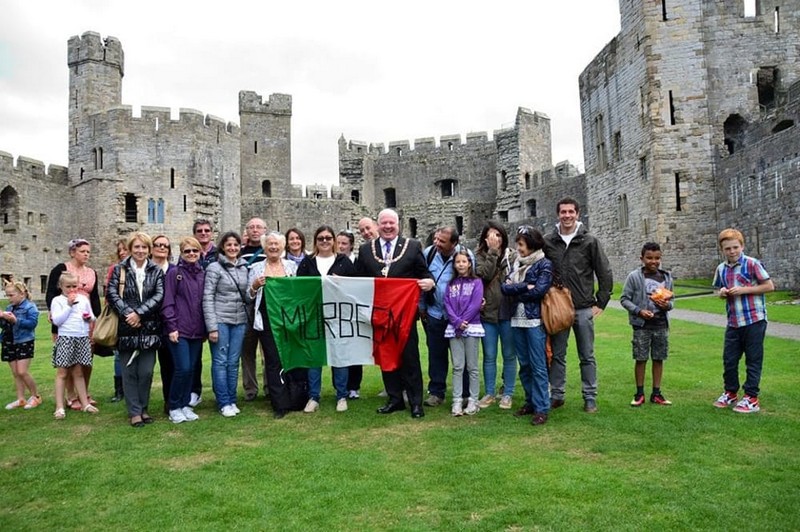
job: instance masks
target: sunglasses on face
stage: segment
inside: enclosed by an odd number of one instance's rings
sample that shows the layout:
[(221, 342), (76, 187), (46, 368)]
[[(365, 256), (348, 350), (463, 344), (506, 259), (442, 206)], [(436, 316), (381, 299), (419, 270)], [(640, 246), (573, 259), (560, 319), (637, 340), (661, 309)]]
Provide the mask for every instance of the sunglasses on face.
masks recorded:
[(184, 254), (199, 254), (200, 252), (200, 250), (199, 249), (189, 248), (190, 249), (185, 249), (181, 252)]
[(211, 233), (212, 231), (211, 229), (207, 228), (200, 228), (195, 231), (195, 233)]
[(155, 243), (154, 245), (153, 243), (153, 248), (158, 248), (167, 249), (171, 246), (169, 244), (163, 243)]
[(334, 237), (332, 236), (319, 236), (316, 238), (317, 242), (323, 242), (332, 241)]

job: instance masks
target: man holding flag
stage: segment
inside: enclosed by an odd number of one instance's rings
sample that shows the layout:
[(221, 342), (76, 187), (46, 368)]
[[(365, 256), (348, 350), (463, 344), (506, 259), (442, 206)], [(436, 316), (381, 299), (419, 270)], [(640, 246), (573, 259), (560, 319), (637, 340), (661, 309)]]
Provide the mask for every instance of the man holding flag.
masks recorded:
[[(409, 278), (417, 279), (417, 285), (424, 292), (430, 291), (434, 286), (433, 278), (427, 268), (421, 245), (418, 241), (399, 236), (399, 216), (394, 210), (385, 209), (378, 214), (378, 238), (364, 244), (360, 247), (356, 266), (358, 275), (364, 277)], [(387, 403), (376, 411), (382, 415), (405, 409), (403, 390), (407, 393), (413, 418), (420, 418), (424, 416), (422, 405), (423, 384), (421, 370), (416, 320), (414, 320), (408, 339), (402, 352), (400, 367), (393, 371), (382, 371), (384, 384), (389, 397)]]

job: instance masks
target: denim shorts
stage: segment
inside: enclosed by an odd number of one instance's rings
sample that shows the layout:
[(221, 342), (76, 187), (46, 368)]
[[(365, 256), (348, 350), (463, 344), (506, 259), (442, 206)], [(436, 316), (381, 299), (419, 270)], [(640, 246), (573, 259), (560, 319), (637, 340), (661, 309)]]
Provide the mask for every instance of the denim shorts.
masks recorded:
[(663, 328), (634, 328), (632, 344), (633, 350), (633, 359), (637, 361), (647, 361), (649, 358), (653, 360), (666, 360), (668, 356), (668, 345), (669, 329), (665, 327)]

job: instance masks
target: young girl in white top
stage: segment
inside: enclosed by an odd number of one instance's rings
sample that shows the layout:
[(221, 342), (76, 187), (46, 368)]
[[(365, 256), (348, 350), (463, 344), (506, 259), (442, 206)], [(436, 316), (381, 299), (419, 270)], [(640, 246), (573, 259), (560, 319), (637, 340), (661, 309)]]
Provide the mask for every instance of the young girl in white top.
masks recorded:
[(53, 353), (53, 366), (58, 369), (55, 384), (56, 404), (55, 419), (65, 419), (65, 383), (68, 373), (72, 376), (83, 412), (98, 413), (98, 408), (90, 404), (81, 366), (92, 366), (91, 345), (89, 335), (89, 324), (95, 319), (88, 297), (78, 293), (78, 277), (68, 272), (63, 272), (58, 280), (61, 294), (52, 300), (50, 312), (52, 323), (58, 327), (58, 335)]
[[(460, 416), (464, 413), (471, 415), (478, 412), (479, 375), (478, 364), (478, 343), (485, 334), (480, 318), (480, 312), (483, 295), (483, 284), (481, 279), (475, 276), (470, 256), (464, 250), (458, 250), (453, 257), (453, 268), (455, 273), (446, 290), (444, 300), (448, 323), (444, 337), (450, 339), (450, 347), (453, 366), (453, 395), (452, 416)], [(469, 377), (469, 398), (466, 410), (462, 411), (463, 377), (465, 366)]]

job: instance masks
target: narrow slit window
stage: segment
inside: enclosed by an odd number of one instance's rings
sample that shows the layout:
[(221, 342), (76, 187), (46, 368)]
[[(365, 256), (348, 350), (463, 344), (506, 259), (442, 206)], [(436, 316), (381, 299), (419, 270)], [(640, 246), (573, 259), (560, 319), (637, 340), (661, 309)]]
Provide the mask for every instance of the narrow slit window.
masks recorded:
[(670, 90), (668, 93), (669, 116), (670, 125), (676, 125), (674, 101), (673, 92)]
[(258, 154), (258, 141), (254, 141), (254, 154)]
[(780, 33), (780, 7), (776, 5), (774, 13), (774, 31), (776, 34)]
[(172, 168), (170, 170), (170, 188), (173, 189), (175, 188), (175, 170), (176, 169)]
[(661, 0), (662, 14), (662, 21), (666, 21), (668, 20), (667, 7), (667, 0)]
[(675, 179), (675, 183), (676, 205), (676, 211), (682, 211), (681, 196), (681, 173), (676, 171), (674, 175)]

